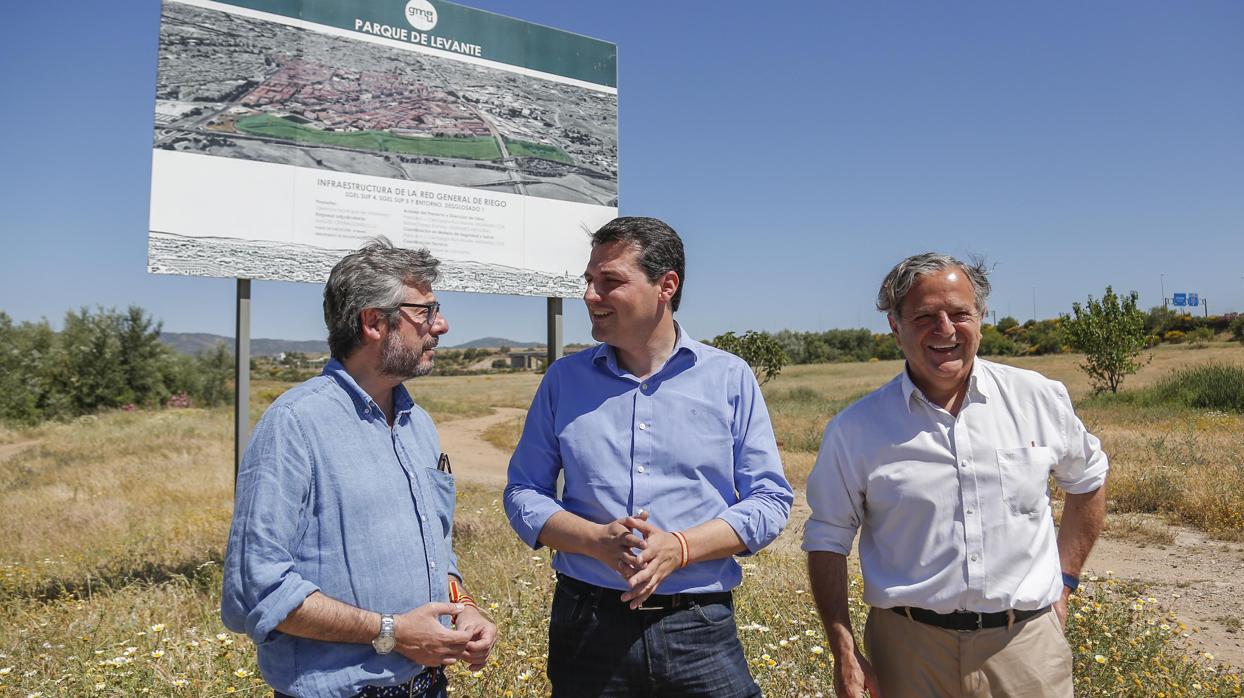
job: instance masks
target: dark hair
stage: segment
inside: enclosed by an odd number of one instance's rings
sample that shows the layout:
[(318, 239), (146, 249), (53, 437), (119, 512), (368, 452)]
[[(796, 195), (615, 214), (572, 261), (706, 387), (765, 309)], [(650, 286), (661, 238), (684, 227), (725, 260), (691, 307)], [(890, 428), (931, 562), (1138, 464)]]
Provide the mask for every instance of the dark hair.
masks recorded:
[(390, 328), (397, 323), (397, 305), (405, 300), (406, 287), (430, 288), (438, 276), (438, 261), (425, 249), (414, 250), (394, 247), (385, 237), (377, 237), (355, 252), (347, 255), (335, 265), (324, 288), (323, 301), (324, 316), (329, 333), (328, 340), (331, 356), (344, 361), (361, 343), (361, 311), (367, 308), (383, 309)]
[(678, 278), (678, 286), (670, 302), (671, 311), (678, 311), (685, 281), (685, 255), (682, 240), (674, 230), (659, 219), (648, 217), (617, 217), (591, 235), (592, 247), (617, 242), (633, 245), (639, 252), (639, 264), (649, 281), (655, 283), (665, 272), (674, 271)]

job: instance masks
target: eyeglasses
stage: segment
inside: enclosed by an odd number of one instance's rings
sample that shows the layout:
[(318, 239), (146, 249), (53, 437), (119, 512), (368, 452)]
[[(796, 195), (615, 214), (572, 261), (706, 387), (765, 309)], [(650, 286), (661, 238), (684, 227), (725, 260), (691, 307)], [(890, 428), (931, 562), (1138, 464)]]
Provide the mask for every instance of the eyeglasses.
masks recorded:
[(420, 308), (425, 310), (425, 321), (428, 326), (432, 326), (436, 322), (441, 306), (440, 302), (434, 302), (430, 303), (401, 303), (391, 309), (407, 308), (406, 307)]

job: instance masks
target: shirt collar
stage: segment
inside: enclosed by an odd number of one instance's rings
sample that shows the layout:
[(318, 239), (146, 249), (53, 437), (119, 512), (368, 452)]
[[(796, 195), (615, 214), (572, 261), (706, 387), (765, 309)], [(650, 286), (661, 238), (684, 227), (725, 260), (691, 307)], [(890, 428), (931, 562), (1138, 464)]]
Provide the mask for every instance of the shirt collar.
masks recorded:
[[(383, 414), (379, 407), (367, 392), (361, 388), (338, 359), (333, 358), (324, 366), (323, 375), (333, 378), (345, 391), (352, 401), (360, 417), (369, 418), (373, 412), (377, 415)], [(412, 410), (414, 403), (407, 390), (403, 384), (399, 384), (393, 390), (395, 421)]]
[[(683, 330), (678, 322), (674, 321), (676, 333), (676, 340), (673, 351), (662, 368), (657, 370), (654, 375), (661, 373), (672, 363), (675, 357), (682, 355), (689, 355), (693, 364), (699, 361), (704, 345), (693, 339)], [(618, 377), (629, 375), (618, 365), (616, 350), (612, 345), (602, 343), (595, 348), (592, 359), (594, 364), (599, 365), (604, 364), (609, 371)]]
[[(969, 393), (987, 401), (992, 393), (993, 379), (988, 370), (982, 367), (984, 363), (978, 356), (973, 358), (973, 367), (969, 379), (968, 389)], [(901, 387), (905, 405), (910, 413), (912, 410), (913, 398), (932, 404), (920, 389), (911, 379), (908, 366), (905, 361), (901, 377)]]

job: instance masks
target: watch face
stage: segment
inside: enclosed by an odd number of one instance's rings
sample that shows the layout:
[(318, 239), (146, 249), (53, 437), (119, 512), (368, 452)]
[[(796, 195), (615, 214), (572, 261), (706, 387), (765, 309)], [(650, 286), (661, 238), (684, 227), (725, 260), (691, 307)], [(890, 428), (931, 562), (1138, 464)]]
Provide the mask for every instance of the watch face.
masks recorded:
[(392, 635), (376, 637), (371, 643), (378, 654), (386, 654), (390, 652), (394, 649), (396, 643), (394, 637)]

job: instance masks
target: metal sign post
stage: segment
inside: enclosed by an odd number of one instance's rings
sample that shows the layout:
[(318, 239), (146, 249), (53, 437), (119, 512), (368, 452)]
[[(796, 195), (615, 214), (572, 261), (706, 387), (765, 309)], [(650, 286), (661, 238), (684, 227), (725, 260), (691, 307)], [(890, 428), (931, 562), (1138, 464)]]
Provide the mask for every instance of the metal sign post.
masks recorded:
[(548, 297), (547, 302), (547, 354), (546, 369), (555, 361), (563, 356), (563, 299), (559, 297)]
[(235, 409), (235, 468), (234, 472), (236, 481), (241, 461), (249, 439), (249, 405), (250, 323), (251, 279), (237, 278), (235, 344), (235, 393), (234, 397)]

